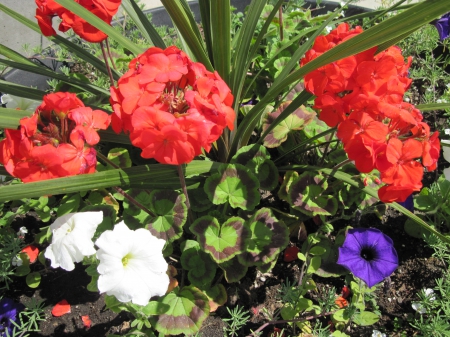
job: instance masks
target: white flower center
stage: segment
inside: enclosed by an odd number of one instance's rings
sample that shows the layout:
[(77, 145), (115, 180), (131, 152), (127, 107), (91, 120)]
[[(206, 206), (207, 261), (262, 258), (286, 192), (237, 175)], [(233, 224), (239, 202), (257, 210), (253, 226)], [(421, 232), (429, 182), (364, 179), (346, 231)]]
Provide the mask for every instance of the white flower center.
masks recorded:
[(128, 264), (130, 259), (132, 259), (132, 257), (133, 257), (131, 253), (129, 253), (122, 258), (122, 263), (125, 268)]

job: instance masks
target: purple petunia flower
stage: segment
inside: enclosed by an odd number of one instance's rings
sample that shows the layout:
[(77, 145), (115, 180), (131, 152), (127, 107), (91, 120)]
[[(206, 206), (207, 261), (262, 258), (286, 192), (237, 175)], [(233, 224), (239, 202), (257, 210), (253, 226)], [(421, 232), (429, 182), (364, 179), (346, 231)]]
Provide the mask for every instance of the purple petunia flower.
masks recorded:
[(11, 337), (14, 326), (11, 321), (17, 322), (19, 312), (25, 308), (22, 304), (14, 302), (14, 301), (8, 298), (3, 298), (0, 302), (0, 336), (2, 337), (7, 336), (6, 329)]
[(403, 202), (397, 202), (401, 205), (407, 209), (412, 212), (414, 211), (414, 203), (412, 194), (407, 197), (407, 199)]
[(448, 13), (443, 15), (440, 19), (432, 21), (431, 24), (432, 24), (437, 28), (440, 38), (441, 41), (449, 37), (450, 33), (450, 12)]
[(339, 257), (337, 263), (349, 269), (352, 274), (365, 282), (370, 288), (392, 274), (398, 266), (398, 257), (391, 238), (390, 238), (377, 229), (370, 228), (368, 229), (358, 228), (349, 230), (343, 245), (339, 249)]

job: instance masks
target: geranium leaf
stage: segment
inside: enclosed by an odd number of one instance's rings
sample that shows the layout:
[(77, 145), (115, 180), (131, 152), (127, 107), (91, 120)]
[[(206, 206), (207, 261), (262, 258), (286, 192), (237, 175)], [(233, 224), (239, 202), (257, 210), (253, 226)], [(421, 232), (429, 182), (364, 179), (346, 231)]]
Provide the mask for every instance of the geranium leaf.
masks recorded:
[[(270, 148), (273, 148), (278, 146), (286, 140), (289, 132), (301, 130), (307, 125), (313, 121), (316, 114), (312, 112), (307, 111), (305, 107), (301, 106), (281, 122), (271, 131), (268, 134), (264, 139), (264, 145)], [(281, 104), (277, 110), (267, 115), (263, 126), (264, 133), (269, 127), (281, 114), (290, 104), (292, 102), (288, 101)]]
[(178, 293), (172, 292), (159, 299), (158, 302), (164, 305), (168, 305), (169, 309), (164, 314), (151, 318), (152, 325), (160, 332), (167, 335), (173, 335), (184, 334), (188, 335), (196, 333), (201, 326), (202, 322), (206, 319), (209, 314), (210, 309), (209, 305), (209, 301), (206, 295), (197, 288), (192, 286), (186, 286)]
[(57, 211), (57, 216), (60, 217), (65, 214), (77, 212), (78, 209), (80, 205), (81, 199), (81, 197), (79, 193), (74, 193), (76, 194), (68, 194), (63, 197), (61, 201), (61, 205), (59, 207)]
[(284, 176), (284, 178), (281, 186), (278, 192), (278, 197), (283, 200), (289, 202), (288, 192), (291, 184), (299, 175), (296, 171), (287, 171)]
[(124, 168), (130, 167), (133, 165), (132, 164), (128, 150), (124, 148), (112, 148), (108, 153), (108, 159), (119, 167)]
[(209, 209), (213, 206), (212, 202), (209, 200), (203, 188), (199, 188), (195, 189), (192, 189), (188, 190), (189, 197), (190, 201), (190, 204), (192, 211), (197, 212), (203, 212)]
[[(150, 215), (146, 212), (137, 206), (133, 204), (127, 199), (125, 197), (123, 204), (124, 209), (122, 215), (124, 221), (129, 228), (135, 230), (133, 229), (143, 228), (145, 224), (149, 222)], [(140, 204), (148, 208), (150, 205), (150, 196), (148, 192), (143, 190), (137, 189), (132, 189), (125, 192), (134, 199)]]
[(237, 257), (234, 257), (234, 258), (225, 262), (220, 264), (219, 267), (224, 271), (224, 275), (227, 282), (229, 283), (238, 282), (241, 278), (245, 276), (249, 268), (245, 266), (240, 263)]
[(172, 190), (156, 190), (151, 192), (150, 197), (150, 210), (157, 216), (150, 219), (150, 222), (148, 227), (151, 233), (157, 237), (165, 240), (171, 242), (179, 238), (182, 234), (182, 228), (186, 221), (187, 217), (187, 208), (185, 203), (186, 199), (184, 195)]
[(236, 164), (234, 163), (240, 164), (248, 168), (255, 173), (260, 183), (260, 188), (267, 190), (272, 190), (278, 185), (278, 170), (274, 163), (270, 159), (270, 155), (265, 147), (261, 145), (255, 144), (246, 146), (240, 149), (229, 163)]
[(224, 164), (219, 167), (218, 173), (212, 175), (206, 180), (204, 188), (206, 193), (211, 201), (216, 205), (228, 202), (234, 208), (238, 207), (245, 210), (252, 210), (260, 202), (260, 194), (258, 190), (259, 186), (259, 182), (255, 176), (244, 166), (237, 164)]
[(191, 226), (190, 229), (196, 235), (202, 249), (206, 252), (218, 263), (222, 263), (231, 259), (242, 252), (244, 248), (244, 242), (249, 236), (249, 232), (244, 226), (244, 220), (238, 217), (233, 217), (229, 219), (221, 225), (219, 223), (216, 218), (209, 216), (203, 216), (195, 221)]
[(239, 262), (246, 266), (260, 266), (264, 268), (263, 266), (272, 262), (278, 256), (279, 252), (285, 248), (289, 242), (289, 230), (285, 224), (274, 217), (271, 210), (267, 208), (262, 208), (255, 213), (252, 218), (246, 221), (245, 226), (251, 233), (251, 236), (245, 241), (246, 245), (246, 248), (244, 253), (238, 256)]
[(188, 278), (191, 283), (195, 286), (205, 289), (209, 288), (212, 281), (215, 275), (217, 267), (208, 254), (202, 251), (198, 242), (191, 240), (187, 240), (182, 247), (181, 263), (183, 268), (188, 271)]
[(288, 194), (289, 202), (293, 208), (309, 216), (322, 215), (333, 215), (337, 210), (337, 201), (333, 196), (322, 194), (328, 186), (326, 178), (319, 173), (309, 172), (304, 172), (290, 184)]
[(227, 293), (225, 287), (221, 284), (217, 284), (211, 288), (206, 291), (205, 292), (209, 300), (210, 308), (210, 312), (215, 312), (219, 306), (221, 306), (225, 304), (227, 300)]

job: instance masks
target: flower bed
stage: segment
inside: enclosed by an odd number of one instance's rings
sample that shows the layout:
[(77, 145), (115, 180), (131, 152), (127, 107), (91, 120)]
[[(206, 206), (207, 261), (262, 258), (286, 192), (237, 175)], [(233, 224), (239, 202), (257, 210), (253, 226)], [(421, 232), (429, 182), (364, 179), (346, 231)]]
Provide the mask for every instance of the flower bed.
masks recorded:
[[(166, 46), (167, 31), (158, 33), (132, 0), (122, 0), (136, 28), (124, 27), (128, 37), (109, 25), (121, 1), (37, 1), (37, 20), (44, 35), (55, 35), (50, 21), (56, 16), (62, 20), (58, 30), (73, 30), (83, 40), (100, 44), (86, 53), (87, 43), (55, 39), (92, 73), (89, 78), (62, 68), (62, 74), (44, 70), (19, 55), (7, 52), (8, 60), (0, 60), (3, 64), (52, 77), (54, 94), (1, 82), (0, 90), (43, 100), (34, 113), (5, 107), (0, 115), (0, 124), (5, 128), (0, 147), (0, 161), (7, 179), (0, 189), (3, 248), (3, 282), (12, 289), (5, 294), (13, 297), (26, 286), (37, 289), (32, 298), (44, 300), (48, 307), (21, 297), (28, 308), (15, 316), (18, 334), (38, 328), (36, 322), (46, 316), (46, 321), (40, 325), (43, 335), (75, 333), (81, 335), (222, 335), (294, 335), (310, 333), (340, 336), (385, 333), (446, 329), (438, 309), (446, 297), (445, 272), (442, 267), (448, 263), (448, 229), (445, 222), (448, 181), (443, 178), (422, 189), (423, 176), (437, 169), (441, 142), (422, 110), (448, 108), (448, 104), (432, 105), (404, 101), (409, 99), (411, 60), (392, 44), (445, 12), (443, 3), (420, 3), (411, 9), (402, 8), (394, 16), (388, 11), (366, 13), (340, 22), (338, 12), (312, 16), (313, 10), (294, 4), (252, 2), (244, 19), (231, 14), (228, 2), (201, 1), (201, 31), (182, 1), (163, 1), (179, 32), (178, 46)], [(415, 279), (414, 289), (409, 289), (421, 257), (432, 253), (438, 257), (421, 268), (434, 273), (432, 278)], [(379, 219), (383, 212), (393, 217), (398, 211), (409, 218), (404, 229)], [(432, 248), (419, 251), (405, 245), (404, 231), (416, 237), (415, 244)], [(420, 302), (409, 303), (421, 288), (434, 286), (438, 296), (423, 293)], [(393, 220), (404, 225), (404, 217)]]

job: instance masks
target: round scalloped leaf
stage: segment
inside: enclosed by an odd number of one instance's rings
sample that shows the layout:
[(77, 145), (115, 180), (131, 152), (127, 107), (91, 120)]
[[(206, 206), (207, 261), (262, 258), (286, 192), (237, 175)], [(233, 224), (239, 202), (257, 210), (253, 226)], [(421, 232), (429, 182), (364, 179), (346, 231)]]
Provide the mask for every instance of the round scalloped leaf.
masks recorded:
[(122, 168), (128, 168), (132, 166), (132, 163), (128, 150), (124, 148), (114, 148), (109, 151), (108, 155), (108, 159), (114, 163), (116, 165)]
[(192, 240), (188, 240), (184, 242), (182, 249), (181, 262), (183, 268), (188, 271), (188, 279), (193, 285), (198, 287), (202, 289), (209, 288), (212, 281), (215, 275), (217, 267), (208, 254), (202, 251), (198, 242)]
[(282, 184), (278, 192), (278, 197), (283, 200), (289, 202), (288, 193), (289, 188), (291, 184), (299, 175), (296, 171), (287, 171), (284, 176)]
[(196, 333), (200, 328), (204, 320), (208, 317), (210, 310), (209, 301), (207, 296), (197, 288), (192, 286), (187, 286), (177, 293), (174, 291), (160, 298), (158, 302), (164, 306), (169, 306), (169, 309), (165, 313), (158, 316), (154, 316), (150, 319), (153, 326), (161, 333), (168, 335), (174, 335), (183, 334), (188, 335)]
[(264, 270), (264, 265), (270, 264), (274, 260), (276, 259), (280, 251), (284, 249), (289, 242), (289, 230), (283, 222), (276, 219), (269, 208), (262, 208), (255, 213), (254, 216), (245, 223), (245, 227), (251, 232), (251, 236), (245, 241), (246, 245), (245, 252), (237, 257), (240, 263), (249, 267), (252, 266), (261, 266)]
[(252, 210), (255, 206), (259, 204), (260, 198), (259, 188), (260, 186), (258, 179), (245, 166), (238, 164), (222, 164), (219, 168), (217, 173), (212, 175), (206, 180), (204, 188), (209, 199), (216, 205), (228, 202), (234, 208), (238, 207), (245, 210)]
[(182, 228), (186, 221), (187, 217), (187, 208), (185, 202), (185, 195), (172, 190), (153, 190), (150, 195), (150, 210), (157, 216), (150, 219), (150, 222), (148, 228), (153, 235), (164, 240), (171, 242), (179, 238), (183, 232)]
[[(301, 106), (281, 122), (265, 137), (264, 142), (264, 146), (271, 148), (277, 147), (281, 145), (287, 138), (289, 132), (294, 131), (301, 130), (313, 120), (316, 114), (312, 112), (307, 111), (305, 107)], [(269, 127), (284, 110), (290, 105), (291, 101), (287, 101), (282, 103), (276, 111), (267, 115), (263, 125), (263, 132), (265, 132)]]
[(260, 188), (266, 190), (272, 190), (278, 185), (278, 170), (274, 163), (270, 159), (270, 155), (265, 147), (261, 145), (255, 144), (242, 147), (231, 160), (231, 164), (240, 164), (251, 170), (251, 172), (255, 172), (260, 184)]
[(210, 308), (210, 312), (215, 312), (219, 306), (221, 306), (225, 304), (227, 300), (227, 293), (225, 287), (221, 284), (217, 284), (209, 289), (205, 292), (209, 300)]
[(224, 275), (227, 282), (230, 283), (237, 282), (245, 276), (248, 270), (248, 267), (243, 265), (240, 263), (238, 258), (234, 256), (234, 258), (230, 260), (220, 264), (219, 267), (224, 271)]
[(319, 173), (309, 172), (305, 172), (293, 181), (289, 187), (288, 194), (289, 202), (293, 208), (309, 216), (322, 215), (333, 215), (337, 210), (337, 201), (332, 195), (324, 195), (323, 193), (328, 186), (326, 178)]
[(203, 188), (198, 188), (194, 189), (188, 190), (190, 204), (192, 211), (197, 212), (204, 212), (211, 208), (213, 205), (206, 194), (206, 193)]
[(200, 244), (200, 247), (212, 257), (215, 262), (222, 263), (231, 259), (236, 255), (242, 253), (245, 241), (249, 236), (249, 232), (244, 226), (244, 220), (238, 217), (233, 217), (229, 219), (221, 225), (216, 218), (209, 216), (203, 216), (195, 221), (190, 227), (191, 232), (197, 235), (197, 239)]
[[(123, 206), (124, 208), (122, 216), (124, 221), (130, 229), (134, 230), (140, 228), (144, 228), (149, 221), (150, 215), (142, 209), (131, 203), (125, 198), (123, 202)], [(144, 190), (138, 189), (131, 189), (126, 191), (128, 195), (137, 201), (137, 202), (146, 207), (149, 208), (150, 204), (150, 196), (148, 192)]]

